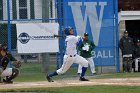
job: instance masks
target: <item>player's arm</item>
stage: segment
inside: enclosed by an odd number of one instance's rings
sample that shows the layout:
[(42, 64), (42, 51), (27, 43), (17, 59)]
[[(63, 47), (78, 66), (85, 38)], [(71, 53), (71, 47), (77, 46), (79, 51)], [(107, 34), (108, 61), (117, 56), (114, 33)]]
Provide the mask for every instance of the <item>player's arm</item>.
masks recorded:
[(77, 41), (76, 42), (76, 43), (79, 48), (79, 44), (80, 46), (82, 42), (82, 37), (80, 36), (76, 36)]
[(84, 46), (82, 42), (80, 45), (79, 43), (78, 50), (80, 51), (84, 50), (81, 48)]
[(121, 38), (119, 42), (119, 46), (122, 51), (123, 49), (123, 39)]
[(91, 43), (91, 50), (92, 50), (96, 47), (94, 43), (92, 41)]
[(17, 60), (16, 58), (12, 56), (13, 55), (9, 53), (8, 56), (9, 60), (12, 61), (12, 66), (14, 66), (16, 68), (20, 68), (21, 66), (21, 61)]

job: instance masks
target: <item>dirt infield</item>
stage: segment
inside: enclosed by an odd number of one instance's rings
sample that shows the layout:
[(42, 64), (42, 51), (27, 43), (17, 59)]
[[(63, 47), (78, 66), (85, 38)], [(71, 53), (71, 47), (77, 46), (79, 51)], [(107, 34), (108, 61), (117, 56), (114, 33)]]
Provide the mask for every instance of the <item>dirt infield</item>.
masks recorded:
[(112, 79), (93, 79), (89, 81), (85, 81), (73, 80), (56, 80), (55, 82), (51, 82), (51, 83), (46, 81), (30, 82), (15, 82), (12, 84), (5, 84), (1, 83), (0, 85), (0, 89), (7, 89), (22, 88), (30, 88), (45, 87), (58, 87), (73, 86), (78, 86), (93, 85), (118, 85), (133, 86), (140, 86), (140, 78), (114, 78)]

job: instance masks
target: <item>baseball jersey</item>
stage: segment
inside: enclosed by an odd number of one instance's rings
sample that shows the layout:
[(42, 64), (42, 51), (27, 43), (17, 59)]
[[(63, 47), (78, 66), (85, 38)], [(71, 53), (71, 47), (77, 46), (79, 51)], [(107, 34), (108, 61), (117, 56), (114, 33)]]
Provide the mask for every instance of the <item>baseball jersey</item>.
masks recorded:
[(9, 53), (8, 52), (4, 58), (0, 53), (0, 67), (3, 67), (1, 68), (6, 69), (7, 65), (8, 65), (9, 61), (17, 61), (16, 58), (13, 57), (12, 54)]
[[(95, 47), (95, 44), (89, 40), (85, 40), (87, 41), (83, 40), (81, 44), (80, 44), (78, 48), (80, 52), (80, 56), (85, 57), (83, 58), (88, 58), (92, 57), (91, 50), (92, 52)], [(89, 50), (87, 51), (82, 49), (82, 47), (87, 46), (85, 45), (89, 46)]]
[(77, 44), (79, 41), (79, 37), (73, 36), (74, 35), (69, 35), (68, 37), (67, 35), (65, 42), (66, 50), (65, 54), (68, 55), (72, 55), (72, 56), (76, 54), (77, 54)]

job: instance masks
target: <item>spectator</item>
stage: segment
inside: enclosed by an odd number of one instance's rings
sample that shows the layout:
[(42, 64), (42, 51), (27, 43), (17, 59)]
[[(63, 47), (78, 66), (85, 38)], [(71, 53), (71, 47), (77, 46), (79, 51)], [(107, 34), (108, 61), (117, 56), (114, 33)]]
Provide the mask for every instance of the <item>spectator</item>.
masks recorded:
[(134, 51), (134, 46), (133, 39), (132, 38), (128, 36), (128, 32), (126, 31), (124, 31), (123, 36), (120, 40), (119, 42), (119, 46), (122, 52), (123, 62), (123, 71), (126, 72), (132, 72), (132, 61), (133, 63), (132, 59), (132, 55)]

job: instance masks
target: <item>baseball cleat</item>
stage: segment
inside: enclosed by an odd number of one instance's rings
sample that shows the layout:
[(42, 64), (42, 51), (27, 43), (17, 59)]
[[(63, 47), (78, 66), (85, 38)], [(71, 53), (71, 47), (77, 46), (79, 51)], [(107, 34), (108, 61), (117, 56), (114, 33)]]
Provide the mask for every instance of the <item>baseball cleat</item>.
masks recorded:
[(8, 84), (12, 84), (14, 82), (10, 80), (10, 81), (3, 79), (3, 83)]
[(94, 76), (98, 75), (96, 74), (98, 73), (93, 73)]
[(83, 81), (88, 81), (90, 80), (83, 78), (85, 77), (80, 77), (80, 79), (78, 80)]
[(47, 74), (46, 78), (48, 81), (49, 82), (54, 82), (51, 78), (51, 76), (50, 78)]
[(78, 76), (82, 75), (80, 74), (82, 73), (77, 73)]

